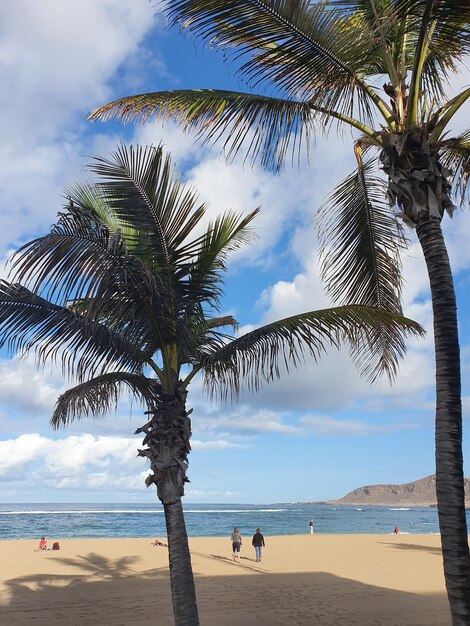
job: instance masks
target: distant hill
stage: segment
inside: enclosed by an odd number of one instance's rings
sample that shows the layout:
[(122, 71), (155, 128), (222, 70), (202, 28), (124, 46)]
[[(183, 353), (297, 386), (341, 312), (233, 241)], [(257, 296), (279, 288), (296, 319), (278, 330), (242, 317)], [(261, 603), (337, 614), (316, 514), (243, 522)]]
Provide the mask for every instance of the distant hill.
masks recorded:
[[(435, 474), (413, 482), (403, 484), (389, 484), (364, 486), (356, 489), (339, 499), (326, 502), (325, 504), (346, 505), (419, 506), (435, 506), (437, 502), (436, 499)], [(466, 508), (470, 508), (470, 478), (465, 478), (465, 498)]]

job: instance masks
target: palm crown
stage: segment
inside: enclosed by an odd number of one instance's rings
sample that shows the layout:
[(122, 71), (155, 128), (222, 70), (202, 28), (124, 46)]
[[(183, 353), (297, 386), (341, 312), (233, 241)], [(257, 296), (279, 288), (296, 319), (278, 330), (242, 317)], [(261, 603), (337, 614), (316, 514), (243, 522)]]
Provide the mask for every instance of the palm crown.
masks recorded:
[[(249, 227), (258, 210), (244, 217), (228, 211), (203, 229), (200, 223), (204, 215), (204, 205), (198, 205), (196, 195), (171, 176), (170, 161), (161, 148), (120, 148), (111, 159), (96, 158), (90, 169), (100, 176), (100, 183), (76, 185), (69, 190), (70, 203), (48, 235), (24, 245), (13, 258), (13, 282), (2, 281), (0, 295), (0, 341), (12, 350), (34, 350), (39, 360), (62, 358), (63, 371), (77, 378), (79, 384), (60, 397), (53, 419), (55, 426), (86, 414), (103, 414), (117, 400), (119, 388), (127, 387), (152, 408), (159, 393), (173, 394), (177, 380), (182, 390), (201, 369), (210, 390), (237, 394), (243, 378), (252, 389), (279, 374), (279, 362), (298, 363), (305, 349), (318, 358), (327, 345), (336, 345), (345, 340), (364, 371), (373, 378), (384, 371), (393, 376), (397, 360), (404, 350), (404, 337), (410, 332), (419, 332), (419, 326), (400, 316), (365, 307), (346, 307), (306, 313), (275, 322), (235, 339), (226, 329), (235, 329), (237, 324), (233, 316), (221, 316), (218, 310), (226, 255), (254, 236)], [(376, 333), (382, 335), (385, 326), (393, 346), (377, 346)], [(362, 349), (366, 343), (371, 348), (367, 357)], [(144, 375), (150, 368), (153, 378)]]

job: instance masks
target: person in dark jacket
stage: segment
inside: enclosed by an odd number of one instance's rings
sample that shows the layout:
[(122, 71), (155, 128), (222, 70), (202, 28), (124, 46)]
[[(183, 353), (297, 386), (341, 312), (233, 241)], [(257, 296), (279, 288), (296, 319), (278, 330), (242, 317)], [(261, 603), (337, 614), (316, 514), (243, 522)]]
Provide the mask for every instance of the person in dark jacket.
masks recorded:
[(252, 540), (252, 545), (253, 545), (255, 549), (256, 561), (259, 562), (261, 561), (262, 551), (262, 547), (265, 547), (265, 543), (263, 535), (261, 533), (259, 528), (257, 528)]

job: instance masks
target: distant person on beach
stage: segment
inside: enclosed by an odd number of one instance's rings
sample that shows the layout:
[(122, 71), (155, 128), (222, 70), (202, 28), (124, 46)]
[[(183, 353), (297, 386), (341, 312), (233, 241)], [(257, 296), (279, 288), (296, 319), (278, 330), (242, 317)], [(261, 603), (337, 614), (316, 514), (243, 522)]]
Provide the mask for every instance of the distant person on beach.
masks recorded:
[(313, 534), (314, 530), (314, 526), (313, 519), (310, 519), (309, 524), (308, 523), (310, 530), (310, 534)]
[(240, 562), (240, 550), (242, 543), (242, 538), (239, 531), (237, 527), (235, 527), (231, 536), (232, 547), (233, 553), (233, 560)]
[(399, 530), (397, 526), (396, 525), (394, 529), (394, 533), (395, 535), (399, 534), (400, 531)]
[(265, 547), (265, 543), (263, 535), (261, 533), (259, 528), (257, 528), (252, 540), (252, 545), (254, 546), (255, 550), (256, 561), (259, 562), (261, 561), (262, 553), (262, 547)]
[(37, 551), (46, 551), (47, 549), (47, 543), (44, 537), (43, 536), (40, 540), (38, 547), (36, 550)]
[(156, 540), (149, 545), (156, 546), (160, 546), (167, 547), (167, 544), (162, 542), (158, 539), (154, 539)]

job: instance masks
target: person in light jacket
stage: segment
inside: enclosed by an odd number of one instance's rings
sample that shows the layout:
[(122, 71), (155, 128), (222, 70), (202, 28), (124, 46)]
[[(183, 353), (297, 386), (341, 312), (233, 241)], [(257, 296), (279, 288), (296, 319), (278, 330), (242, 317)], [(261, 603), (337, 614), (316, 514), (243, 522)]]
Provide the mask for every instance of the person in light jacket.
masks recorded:
[(239, 531), (237, 527), (235, 527), (231, 536), (232, 547), (233, 553), (233, 560), (240, 562), (240, 550), (242, 543), (242, 538)]

